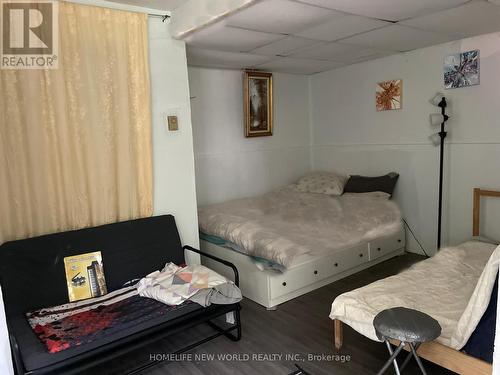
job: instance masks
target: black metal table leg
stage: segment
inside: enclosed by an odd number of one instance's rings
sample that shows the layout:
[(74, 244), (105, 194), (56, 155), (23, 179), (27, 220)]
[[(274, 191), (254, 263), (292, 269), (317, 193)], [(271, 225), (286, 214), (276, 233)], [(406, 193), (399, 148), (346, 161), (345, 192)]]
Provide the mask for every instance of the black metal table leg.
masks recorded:
[(420, 358), (416, 352), (416, 351), (412, 343), (409, 343), (410, 348), (412, 353), (415, 358), (420, 369), (423, 375), (427, 375), (427, 374), (423, 365)]
[(381, 375), (385, 373), (385, 372), (393, 362), (397, 356), (401, 351), (404, 347), (404, 343), (402, 341), (399, 346), (397, 348), (392, 354), (388, 360), (382, 368), (377, 374), (377, 375)]
[[(400, 375), (400, 372), (399, 367), (397, 362), (397, 358), (394, 358), (393, 363), (395, 369), (396, 375)], [(391, 356), (393, 353), (391, 343), (390, 344), (389, 340), (386, 340), (385, 342), (387, 347), (390, 354)]]
[[(403, 363), (400, 367), (400, 372), (404, 371), (403, 370), (409, 362), (413, 356), (413, 354), (410, 349), (410, 351), (407, 355)], [(417, 351), (421, 343), (415, 343), (415, 351)]]

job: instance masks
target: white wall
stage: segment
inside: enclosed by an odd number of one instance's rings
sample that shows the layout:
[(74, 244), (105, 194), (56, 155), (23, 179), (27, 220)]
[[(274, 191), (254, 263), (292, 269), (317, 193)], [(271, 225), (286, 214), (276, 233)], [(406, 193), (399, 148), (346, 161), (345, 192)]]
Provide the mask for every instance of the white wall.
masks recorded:
[(6, 321), (3, 301), (1, 287), (0, 289), (0, 374), (10, 375), (14, 373), (13, 370), (9, 338), (8, 334)]
[[(437, 232), (438, 149), (431, 145), (428, 136), (439, 130), (430, 128), (428, 114), (439, 111), (427, 101), (437, 92), (443, 92), (448, 99), (450, 115), (446, 165), (444, 241), (453, 244), (470, 238), (472, 223), (472, 187), (500, 188), (500, 132), (498, 99), (500, 95), (500, 34), (489, 34), (346, 67), (311, 76), (311, 93), (313, 125), (313, 168), (372, 175), (394, 170), (401, 174), (395, 197), (409, 222), (426, 248), (434, 251)], [(479, 86), (449, 90), (443, 88), (443, 59), (446, 55), (479, 48), (481, 59), (481, 82)], [(376, 112), (374, 103), (376, 83), (387, 79), (403, 79), (403, 110)], [(484, 234), (500, 238), (500, 202), (487, 202), (485, 214), (488, 218)], [(417, 245), (410, 241), (411, 249), (417, 251)]]
[(310, 170), (310, 140), (308, 78), (304, 76), (277, 73), (273, 75), (274, 99), (274, 135), (269, 137), (245, 138), (243, 124), (242, 71), (189, 67), (189, 75), (194, 142), (198, 203), (203, 205), (241, 197), (258, 195), (292, 182)]
[[(176, 219), (182, 242), (195, 247), (199, 246), (195, 184), (194, 161), (187, 67), (184, 42), (172, 39), (168, 31), (168, 25), (157, 18), (149, 18), (149, 29), (150, 68), (152, 91), (153, 147), (154, 177), (154, 215), (173, 214)], [(172, 133), (167, 130), (165, 118), (169, 114), (178, 115), (180, 130)], [(190, 259), (196, 260), (197, 256)]]

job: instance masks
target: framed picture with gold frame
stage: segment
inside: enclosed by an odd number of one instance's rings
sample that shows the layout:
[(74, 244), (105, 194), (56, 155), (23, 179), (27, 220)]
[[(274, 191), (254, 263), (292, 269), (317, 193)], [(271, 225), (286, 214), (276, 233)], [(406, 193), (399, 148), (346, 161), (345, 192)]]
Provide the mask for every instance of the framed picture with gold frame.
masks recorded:
[(272, 73), (268, 73), (255, 71), (245, 71), (243, 84), (244, 92), (244, 111), (245, 137), (271, 136), (273, 131), (273, 94)]

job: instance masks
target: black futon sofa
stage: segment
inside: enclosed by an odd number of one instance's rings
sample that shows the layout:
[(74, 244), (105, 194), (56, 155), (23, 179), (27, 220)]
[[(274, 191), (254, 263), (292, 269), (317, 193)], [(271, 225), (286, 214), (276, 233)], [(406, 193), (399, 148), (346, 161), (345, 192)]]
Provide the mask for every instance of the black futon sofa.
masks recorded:
[[(4, 243), (0, 248), (0, 278), (15, 369), (17, 374), (60, 374), (77, 373), (121, 355), (175, 333), (202, 323), (208, 323), (214, 330), (214, 334), (200, 341), (192, 343), (174, 353), (182, 353), (223, 334), (235, 342), (241, 339), (240, 304), (214, 305), (204, 308), (195, 303), (186, 303), (162, 317), (141, 323), (131, 329), (103, 337), (98, 340), (51, 354), (33, 332), (25, 316), (26, 312), (38, 309), (68, 303), (68, 297), (63, 257), (101, 250), (108, 292), (121, 288), (126, 282), (160, 269), (169, 261), (179, 265), (185, 263), (184, 250), (196, 252), (226, 265), (234, 270), (235, 284), (239, 284), (237, 268), (232, 264), (188, 246), (182, 247), (173, 215), (164, 215), (37, 237)], [(213, 319), (234, 311), (235, 325), (215, 324)], [(128, 372), (136, 373), (157, 363), (145, 359), (145, 363)]]

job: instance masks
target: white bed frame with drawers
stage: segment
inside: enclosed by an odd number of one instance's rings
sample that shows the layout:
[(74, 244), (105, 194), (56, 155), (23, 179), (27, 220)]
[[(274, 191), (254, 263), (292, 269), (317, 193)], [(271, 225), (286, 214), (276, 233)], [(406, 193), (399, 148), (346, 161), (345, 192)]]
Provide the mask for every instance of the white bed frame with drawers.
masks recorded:
[[(340, 279), (358, 272), (395, 256), (400, 255), (405, 252), (405, 232), (402, 225), (400, 231), (393, 235), (376, 239), (335, 253), (331, 255), (312, 259), (307, 262), (290, 267), (283, 273), (259, 270), (250, 257), (233, 250), (202, 240), (200, 245), (202, 250), (233, 263), (238, 269), (240, 276), (240, 287), (244, 296), (269, 309), (274, 309), (280, 304)], [(230, 270), (226, 267), (203, 256), (202, 263), (208, 267), (225, 276), (231, 278)]]

